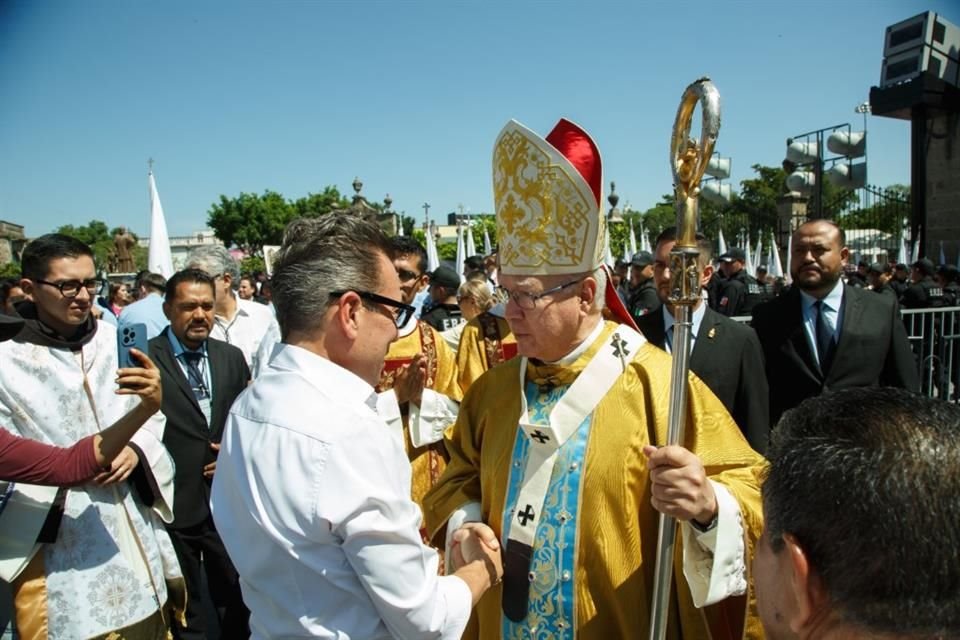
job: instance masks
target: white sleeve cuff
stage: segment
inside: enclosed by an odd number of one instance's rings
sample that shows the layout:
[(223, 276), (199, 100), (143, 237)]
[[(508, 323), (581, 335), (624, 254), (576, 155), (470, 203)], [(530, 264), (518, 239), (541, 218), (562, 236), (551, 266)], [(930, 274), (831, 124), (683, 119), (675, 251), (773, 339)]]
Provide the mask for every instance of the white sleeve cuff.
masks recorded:
[(473, 604), (471, 590), (465, 581), (453, 575), (439, 577), (439, 589), (445, 601), (446, 620), (442, 627), (443, 631), (440, 638), (454, 640), (461, 638), (469, 620)]
[(715, 492), (718, 506), (717, 525), (705, 533), (697, 532), (687, 521), (681, 528), (683, 540), (683, 571), (689, 585), (694, 605), (698, 608), (714, 604), (730, 596), (744, 594), (746, 590), (746, 555), (742, 517), (738, 503), (723, 485), (710, 480)]
[(411, 402), (410, 407), (408, 426), (413, 446), (417, 448), (440, 441), (443, 437), (445, 429), (456, 421), (459, 408), (459, 404), (444, 395), (429, 389), (424, 389), (422, 393), (421, 402), (419, 406)]
[(448, 576), (453, 573), (451, 547), (453, 533), (467, 522), (482, 522), (481, 505), (477, 502), (469, 502), (456, 510), (450, 517), (447, 522), (446, 536), (445, 541), (445, 572)]

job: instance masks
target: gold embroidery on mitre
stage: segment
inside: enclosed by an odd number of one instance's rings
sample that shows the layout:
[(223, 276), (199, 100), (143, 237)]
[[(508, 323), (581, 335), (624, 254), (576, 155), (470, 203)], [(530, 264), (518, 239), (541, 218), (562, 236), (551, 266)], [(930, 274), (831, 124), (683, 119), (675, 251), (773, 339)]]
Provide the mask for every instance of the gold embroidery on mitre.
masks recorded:
[(493, 175), (500, 267), (501, 272), (508, 275), (537, 275), (572, 274), (591, 271), (602, 263), (605, 222), (590, 187), (575, 168), (549, 142), (512, 120), (503, 129), (495, 145), (493, 160)]

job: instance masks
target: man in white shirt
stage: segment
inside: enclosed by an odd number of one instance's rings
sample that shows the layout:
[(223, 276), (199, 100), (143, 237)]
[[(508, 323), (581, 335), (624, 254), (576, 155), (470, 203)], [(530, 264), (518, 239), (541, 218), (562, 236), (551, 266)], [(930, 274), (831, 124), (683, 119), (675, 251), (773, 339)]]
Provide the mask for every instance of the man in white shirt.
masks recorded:
[(214, 324), (210, 337), (235, 345), (242, 350), (250, 370), (258, 371), (258, 353), (272, 353), (272, 345), (263, 345), (264, 340), (274, 341), (280, 332), (270, 325), (277, 323), (268, 307), (251, 300), (243, 300), (236, 295), (235, 287), (239, 286), (240, 278), (239, 264), (223, 245), (205, 245), (195, 249), (189, 254), (185, 267), (203, 270), (215, 278), (217, 288)]
[(212, 491), (211, 510), (224, 543), (239, 572), (253, 638), (349, 637), (354, 638), (460, 638), (474, 603), (502, 574), (499, 545), (484, 527), (475, 526), (459, 535), (452, 553), (460, 567), (454, 575), (438, 577), (439, 555), (420, 541), (420, 510), (410, 498), (411, 471), (400, 439), (377, 414), (375, 388), (388, 346), (413, 309), (400, 301), (400, 280), (391, 261), (391, 243), (374, 224), (349, 215), (329, 214), (321, 218), (296, 221), (287, 229), (273, 278), (277, 315), (284, 337), (261, 376), (237, 399), (227, 420)]

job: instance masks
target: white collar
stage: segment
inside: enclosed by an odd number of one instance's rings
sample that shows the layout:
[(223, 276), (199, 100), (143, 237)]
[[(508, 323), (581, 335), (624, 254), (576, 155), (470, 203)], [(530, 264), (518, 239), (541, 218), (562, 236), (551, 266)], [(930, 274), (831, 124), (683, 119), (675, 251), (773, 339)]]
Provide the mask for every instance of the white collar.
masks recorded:
[[(834, 287), (822, 300), (824, 305), (830, 309), (838, 311), (841, 307), (844, 285), (842, 279), (838, 279)], [(814, 297), (802, 290), (800, 290), (804, 310), (808, 310), (818, 299)]]
[(598, 317), (596, 326), (592, 329), (590, 334), (582, 342), (566, 355), (555, 361), (551, 362), (545, 362), (545, 364), (558, 364), (564, 366), (570, 365), (578, 359), (599, 337), (605, 324), (602, 317)]

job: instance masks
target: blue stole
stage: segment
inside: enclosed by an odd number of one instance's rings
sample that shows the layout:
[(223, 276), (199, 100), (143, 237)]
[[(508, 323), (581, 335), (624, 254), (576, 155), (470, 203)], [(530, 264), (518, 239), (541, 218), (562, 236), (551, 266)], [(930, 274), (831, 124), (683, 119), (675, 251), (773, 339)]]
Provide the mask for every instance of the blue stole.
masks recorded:
[[(511, 640), (569, 640), (575, 637), (575, 603), (574, 596), (575, 560), (577, 548), (577, 515), (581, 492), (583, 464), (590, 427), (590, 415), (564, 444), (557, 453), (535, 538), (529, 578), (531, 582), (526, 620), (516, 623), (501, 615), (503, 639)], [(503, 518), (504, 526), (501, 540), (508, 540), (529, 451), (529, 441), (523, 429), (517, 429)], [(549, 424), (549, 415), (556, 404), (569, 389), (571, 385), (561, 385), (543, 393), (537, 384), (527, 381), (524, 388), (531, 423)]]

